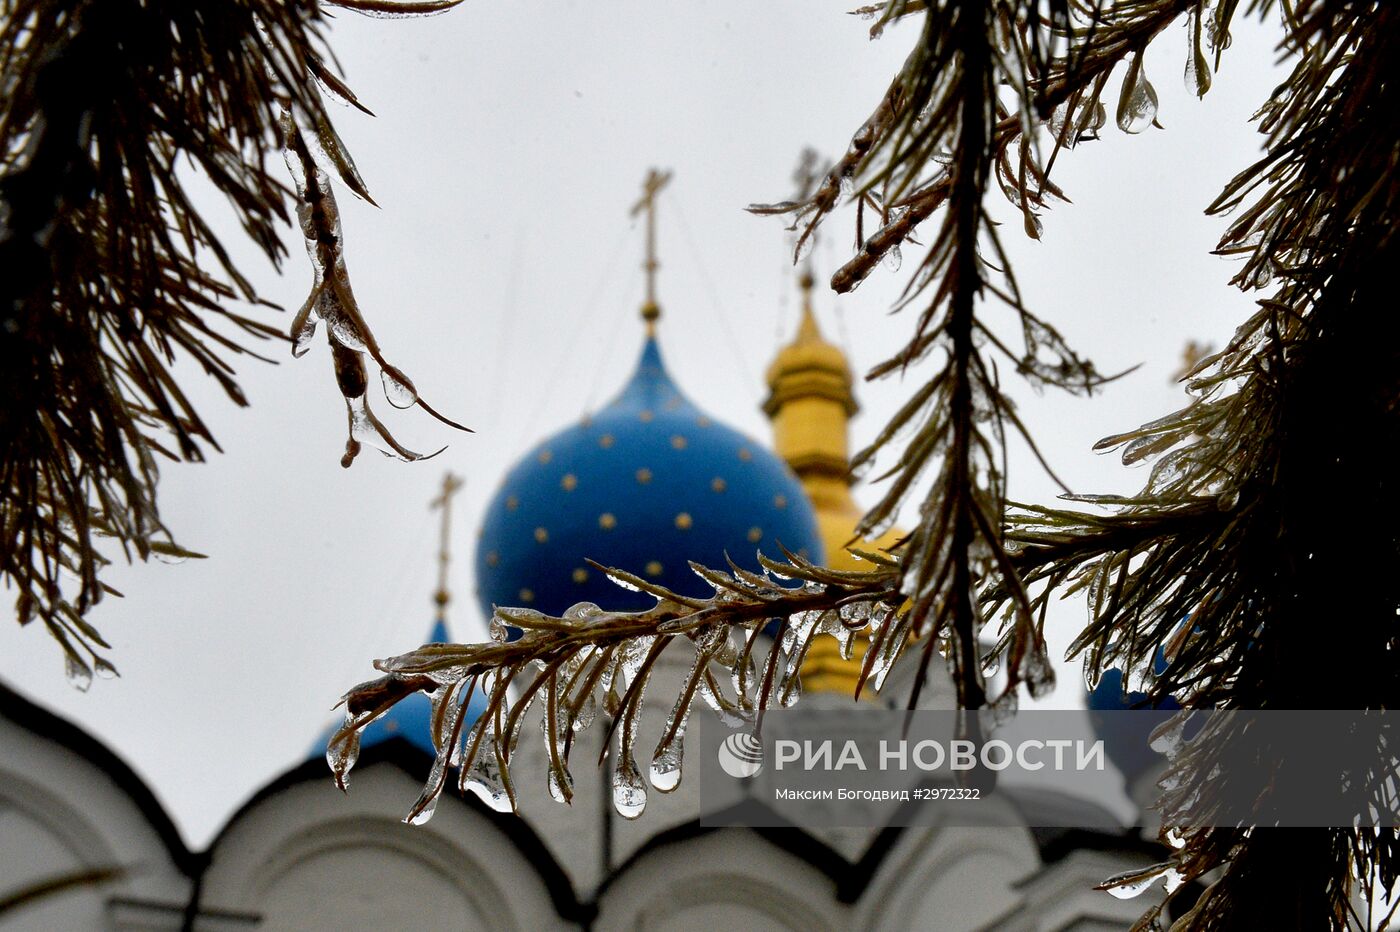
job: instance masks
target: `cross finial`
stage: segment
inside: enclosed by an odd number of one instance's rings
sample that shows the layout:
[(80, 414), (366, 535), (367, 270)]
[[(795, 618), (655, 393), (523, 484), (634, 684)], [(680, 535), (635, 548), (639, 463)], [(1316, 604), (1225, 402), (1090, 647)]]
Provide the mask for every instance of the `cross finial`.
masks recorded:
[(1196, 368), (1199, 363), (1213, 352), (1213, 346), (1209, 343), (1202, 343), (1192, 339), (1187, 344), (1182, 353), (1181, 363), (1173, 377), (1173, 381), (1179, 381), (1185, 378)]
[[(802, 150), (792, 176), (795, 192), (793, 200), (798, 203), (807, 202), (812, 196), (825, 172), (818, 170), (822, 158), (814, 148), (807, 147)], [(805, 295), (809, 297), (812, 277), (810, 250), (803, 264), (803, 270), (801, 278)], [(809, 231), (803, 236), (810, 237), (810, 245), (815, 245), (817, 234), (814, 229)]]
[(446, 607), (450, 599), (447, 583), (447, 577), (450, 558), (450, 517), (451, 499), (463, 486), (463, 480), (448, 471), (444, 476), (440, 495), (430, 503), (430, 510), (441, 510), (440, 535), (438, 559), (439, 567), (437, 586), (434, 598), (438, 613), (437, 620), (445, 622)]
[(647, 322), (648, 333), (654, 333), (655, 321), (660, 317), (660, 309), (655, 297), (655, 278), (659, 263), (656, 258), (655, 239), (655, 202), (657, 194), (671, 179), (671, 171), (662, 172), (652, 167), (644, 180), (642, 196), (631, 209), (630, 215), (634, 217), (644, 212), (646, 217), (646, 250), (643, 268), (646, 275), (646, 300), (642, 310), (643, 319)]

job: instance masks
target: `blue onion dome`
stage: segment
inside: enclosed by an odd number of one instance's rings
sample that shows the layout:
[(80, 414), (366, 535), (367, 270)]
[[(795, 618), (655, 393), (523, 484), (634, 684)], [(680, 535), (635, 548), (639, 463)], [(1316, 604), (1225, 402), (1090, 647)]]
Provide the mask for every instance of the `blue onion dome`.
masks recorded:
[(476, 554), (477, 596), (487, 617), (495, 606), (531, 607), (555, 616), (582, 600), (620, 611), (644, 610), (655, 603), (651, 596), (616, 586), (585, 560), (623, 569), (685, 595), (704, 597), (712, 590), (687, 567), (690, 560), (723, 569), (726, 553), (742, 567), (758, 570), (756, 551), (781, 559), (780, 545), (811, 560), (823, 562), (824, 554), (815, 514), (797, 479), (781, 459), (755, 441), (707, 416), (680, 392), (667, 373), (654, 335), (649, 334), (634, 374), (618, 396), (598, 413), (542, 442), (510, 470), (486, 512)]
[[(1144, 728), (1141, 723), (1134, 724), (1127, 716), (1104, 714), (1137, 710), (1154, 710), (1163, 714), (1181, 710), (1180, 704), (1170, 696), (1151, 703), (1145, 693), (1125, 690), (1123, 670), (1113, 667), (1103, 672), (1094, 688), (1088, 692), (1087, 701), (1091, 725), (1099, 738), (1103, 739), (1107, 753), (1129, 786), (1155, 766), (1163, 762), (1164, 758), (1150, 748), (1144, 738)], [(1153, 674), (1165, 672), (1168, 663), (1163, 648), (1159, 647), (1154, 655)]]
[[(431, 733), (431, 700), (423, 692), (416, 692), (399, 702), (363, 730), (360, 743), (362, 752), (376, 745), (397, 739), (404, 740), (427, 755), (437, 756)], [(467, 729), (486, 711), (487, 699), (483, 692), (475, 689), (469, 699), (462, 728)], [(444, 621), (438, 619), (432, 628), (427, 643), (451, 643)], [(312, 757), (324, 756), (331, 737), (340, 726), (339, 721), (325, 731), (313, 749)]]

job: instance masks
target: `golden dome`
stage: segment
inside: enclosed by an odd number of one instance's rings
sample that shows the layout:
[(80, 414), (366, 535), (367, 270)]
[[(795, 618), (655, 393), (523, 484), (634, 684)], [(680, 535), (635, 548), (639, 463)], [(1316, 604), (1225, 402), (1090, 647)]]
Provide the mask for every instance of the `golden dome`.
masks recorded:
[[(846, 550), (849, 545), (865, 550), (889, 550), (902, 535), (893, 529), (873, 541), (857, 539), (854, 531), (864, 513), (852, 497), (847, 434), (849, 420), (859, 409), (852, 390), (852, 373), (843, 352), (822, 337), (811, 302), (812, 276), (804, 273), (801, 282), (803, 297), (801, 320), (795, 340), (780, 350), (767, 372), (770, 395), (762, 408), (773, 423), (776, 450), (797, 474), (815, 510), (830, 568), (856, 571), (869, 568)], [(857, 638), (851, 660), (841, 658), (835, 639), (820, 635), (809, 647), (802, 666), (803, 690), (853, 695), (868, 640)]]

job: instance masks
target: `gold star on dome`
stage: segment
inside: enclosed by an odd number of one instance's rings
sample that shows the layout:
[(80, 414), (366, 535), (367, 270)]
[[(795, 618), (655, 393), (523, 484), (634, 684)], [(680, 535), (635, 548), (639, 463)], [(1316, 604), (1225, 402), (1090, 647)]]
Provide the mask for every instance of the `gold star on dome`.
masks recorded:
[(648, 484), (652, 480), (653, 475), (650, 469), (644, 467), (637, 470), (635, 474), (636, 481), (640, 484)]
[(654, 418), (654, 412), (649, 409), (643, 409), (639, 414), (639, 419), (644, 423), (650, 423)]
[(783, 495), (779, 494), (774, 497), (773, 501), (774, 507), (780, 510), (787, 508), (787, 498)]
[(741, 447), (738, 451), (738, 458), (742, 461), (749, 462), (752, 458), (752, 453), (747, 447)]
[(614, 515), (610, 513), (604, 513), (599, 516), (598, 523), (601, 529), (606, 530), (612, 530), (616, 525), (616, 519)]
[(519, 600), (523, 603), (529, 603), (534, 601), (535, 596), (533, 590), (526, 588), (519, 589), (518, 596)]
[(573, 569), (571, 576), (574, 583), (579, 584), (585, 583), (589, 577), (588, 569), (581, 567)]
[(606, 434), (601, 435), (598, 441), (600, 447), (605, 448), (603, 449), (609, 448), (614, 444), (614, 437), (610, 434)]
[(519, 501), (517, 497), (513, 495), (506, 497), (505, 506), (508, 511), (513, 511), (517, 509), (519, 505)]
[(757, 543), (762, 539), (763, 535), (762, 529), (756, 526), (755, 527), (751, 527), (747, 533), (747, 538), (750, 543)]
[(718, 493), (724, 492), (727, 488), (726, 480), (721, 477), (715, 477), (711, 482), (710, 486), (713, 492)]
[(578, 483), (577, 477), (574, 474), (570, 473), (563, 476), (560, 483), (562, 489), (567, 492), (571, 492), (577, 487)]
[(496, 567), (500, 561), (499, 554), (493, 550), (487, 553), (485, 560), (488, 566), (492, 567)]
[(696, 425), (703, 428), (710, 426), (712, 422), (707, 416), (702, 415), (696, 418)]
[(684, 450), (687, 445), (687, 439), (682, 435), (674, 435), (671, 439), (671, 445), (678, 450)]
[(675, 527), (681, 530), (687, 530), (691, 528), (693, 523), (692, 517), (687, 512), (681, 512), (676, 515), (674, 521)]
[(537, 459), (542, 464), (548, 464), (552, 459), (552, 452), (549, 450), (542, 450), (538, 455)]
[(645, 571), (649, 576), (656, 577), (661, 575), (663, 571), (663, 566), (659, 561), (653, 560), (647, 563), (645, 567)]
[(542, 544), (548, 542), (549, 536), (547, 529), (543, 527), (535, 527), (533, 534), (534, 538), (538, 543)]

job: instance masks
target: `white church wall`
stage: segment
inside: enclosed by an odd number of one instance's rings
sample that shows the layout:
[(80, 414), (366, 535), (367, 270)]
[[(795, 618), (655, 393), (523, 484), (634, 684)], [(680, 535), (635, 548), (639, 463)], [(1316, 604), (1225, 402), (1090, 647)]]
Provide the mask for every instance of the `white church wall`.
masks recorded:
[(118, 775), (105, 771), (84, 755), (0, 715), (0, 857), (0, 897), (34, 884), (86, 869), (119, 868), (125, 873), (117, 879), (97, 886), (82, 886), (41, 899), (0, 918), (0, 928), (8, 932), (31, 930), (95, 930), (162, 927), (160, 919), (139, 918), (122, 903), (155, 904), (161, 916), (186, 904), (190, 885), (152, 823), (150, 816), (118, 781)]
[(408, 916), (412, 927), (474, 929), (528, 932), (569, 927), (559, 919), (539, 873), (512, 842), (475, 809), (445, 797), (430, 824), (410, 827), (397, 820), (420, 785), (395, 765), (381, 763), (356, 772), (348, 794), (340, 795), (327, 780), (299, 782), (266, 797), (242, 813), (216, 841), (203, 889), (202, 906), (217, 910), (260, 912), (263, 928), (282, 930), (326, 930), (402, 928)]
[(600, 902), (596, 931), (631, 930), (638, 932), (711, 932), (728, 929), (762, 932), (829, 932), (852, 927), (849, 908), (835, 901), (832, 880), (801, 860), (769, 844), (753, 832), (726, 829), (651, 849), (638, 859), (608, 887)]

